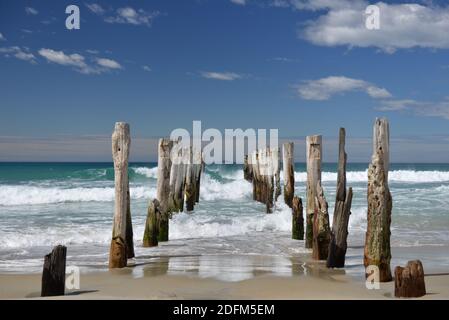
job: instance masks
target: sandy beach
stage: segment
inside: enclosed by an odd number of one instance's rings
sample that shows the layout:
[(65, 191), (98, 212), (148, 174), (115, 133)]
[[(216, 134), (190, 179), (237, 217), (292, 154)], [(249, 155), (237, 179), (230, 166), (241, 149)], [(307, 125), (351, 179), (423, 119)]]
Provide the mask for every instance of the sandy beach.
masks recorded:
[[(394, 299), (394, 282), (380, 283), (380, 289), (367, 290), (363, 277), (348, 274), (343, 270), (329, 270), (321, 263), (305, 263), (298, 261), (292, 263), (292, 271), (290, 275), (286, 274), (279, 275), (266, 271), (262, 271), (264, 262), (272, 261), (272, 257), (265, 256), (253, 256), (251, 260), (253, 264), (250, 276), (244, 275), (242, 268), (236, 267), (235, 272), (228, 270), (234, 277), (216, 276), (224, 270), (214, 270), (210, 265), (218, 266), (227, 260), (239, 260), (239, 257), (212, 256), (201, 257), (209, 263), (209, 275), (200, 271), (201, 267), (192, 257), (176, 257), (177, 272), (171, 270), (167, 258), (154, 259), (151, 263), (139, 264), (119, 270), (81, 272), (80, 290), (66, 290), (66, 296), (54, 297), (44, 299), (190, 299), (194, 300), (213, 299), (342, 299)], [(31, 274), (0, 274), (0, 299), (40, 299), (41, 273)], [(433, 273), (425, 276), (427, 295), (419, 299), (449, 299), (449, 274)], [(184, 264), (184, 270), (179, 267)], [(259, 269), (253, 266), (259, 264)]]

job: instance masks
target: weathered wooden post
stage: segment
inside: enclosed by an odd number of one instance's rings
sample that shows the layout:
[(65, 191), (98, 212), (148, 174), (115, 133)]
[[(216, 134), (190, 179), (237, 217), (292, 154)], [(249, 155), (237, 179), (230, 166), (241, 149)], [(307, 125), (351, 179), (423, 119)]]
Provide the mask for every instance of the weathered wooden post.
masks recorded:
[(168, 241), (169, 235), (169, 226), (170, 210), (169, 205), (170, 183), (170, 173), (172, 164), (171, 159), (171, 151), (173, 146), (173, 142), (168, 138), (160, 138), (158, 144), (158, 160), (157, 183), (157, 198), (160, 205), (160, 209), (161, 213), (158, 219), (159, 226), (158, 231), (158, 240), (162, 242), (163, 241)]
[(347, 155), (345, 151), (345, 129), (340, 127), (339, 138), (339, 146), (338, 169), (336, 197), (333, 219), (330, 247), (329, 248), (329, 255), (327, 259), (327, 268), (340, 268), (344, 267), (347, 248), (348, 225), (351, 212), (352, 196), (352, 188), (349, 188), (348, 194), (346, 191), (346, 169)]
[(271, 150), (272, 154), (273, 168), (274, 180), (275, 184), (275, 188), (274, 201), (276, 202), (279, 196), (281, 195), (282, 191), (280, 181), (280, 150), (281, 149), (277, 148), (275, 150)]
[(110, 248), (109, 263), (109, 268), (122, 268), (127, 266), (127, 228), (128, 196), (129, 183), (128, 176), (128, 160), (131, 140), (129, 127), (128, 123), (118, 122), (115, 125), (115, 130), (112, 136), (112, 151), (114, 163), (115, 183), (115, 204), (114, 221), (112, 239)]
[(379, 267), (379, 282), (387, 282), (392, 280), (390, 265), (391, 256), (390, 241), (390, 230), (392, 206), (392, 198), (389, 190), (388, 183), (389, 153), (389, 125), (387, 119), (376, 119), (374, 126), (373, 147), (373, 154), (371, 163), (368, 170), (368, 189), (367, 198), (368, 202), (367, 219), (367, 227), (364, 254), (364, 262), (365, 268), (371, 265)]
[(202, 150), (201, 152), (198, 152), (197, 157), (201, 158), (200, 159), (200, 161), (199, 172), (197, 178), (197, 185), (196, 196), (196, 200), (197, 204), (199, 202), (200, 194), (201, 177), (202, 173), (205, 169), (205, 163), (203, 160)]
[(170, 179), (169, 208), (170, 212), (182, 212), (184, 208), (185, 182), (186, 174), (186, 168), (188, 161), (188, 154), (186, 148), (183, 148), (182, 143), (174, 141), (171, 156), (172, 166), (171, 164)]
[(250, 156), (246, 155), (245, 154), (243, 167), (244, 175), (244, 179), (248, 181), (248, 182), (252, 182), (253, 181), (253, 177), (252, 170), (251, 160)]
[(294, 196), (292, 200), (292, 239), (300, 240), (304, 240), (304, 226), (303, 209), (302, 200), (298, 196)]
[(313, 238), (313, 218), (315, 210), (317, 193), (318, 181), (321, 181), (321, 172), (322, 150), (322, 139), (321, 135), (314, 135), (312, 136), (307, 136), (306, 141), (307, 172), (307, 192), (306, 215), (306, 235), (305, 248), (312, 248)]
[(420, 260), (416, 260), (408, 262), (405, 268), (398, 266), (395, 269), (395, 297), (420, 297), (425, 296), (426, 292), (424, 276), (424, 272), (422, 264)]
[(54, 247), (51, 253), (45, 256), (44, 261), (42, 277), (41, 297), (52, 296), (64, 295), (65, 291), (65, 282), (66, 260), (66, 254), (67, 250), (65, 246), (59, 245)]
[(159, 229), (160, 225), (160, 219), (162, 214), (160, 205), (159, 200), (155, 199), (150, 202), (148, 209), (147, 217), (146, 221), (144, 234), (143, 239), (143, 247), (151, 247), (158, 246), (158, 237), (160, 233)]
[(321, 181), (318, 181), (316, 196), (315, 201), (315, 213), (313, 217), (313, 232), (312, 257), (317, 260), (326, 260), (328, 256), (329, 245), (331, 236), (329, 224), (328, 205), (324, 195), (323, 189), (321, 185)]
[(130, 196), (129, 185), (128, 183), (127, 198), (127, 213), (126, 220), (127, 218), (126, 225), (126, 235), (127, 257), (128, 259), (136, 257), (135, 256), (134, 247), (133, 236), (133, 232), (132, 221), (130, 205)]
[[(294, 142), (287, 142), (283, 144), (283, 162), (284, 184), (284, 202), (292, 209), (292, 202), (294, 195), (294, 182), (295, 184), (294, 175)], [(301, 214), (302, 216), (302, 211)]]
[(200, 179), (202, 168), (202, 159), (201, 152), (194, 150), (191, 147), (190, 152), (190, 157), (189, 162), (186, 167), (187, 172), (186, 173), (185, 187), (185, 191), (186, 211), (194, 211), (194, 205), (198, 202), (199, 198), (199, 189)]

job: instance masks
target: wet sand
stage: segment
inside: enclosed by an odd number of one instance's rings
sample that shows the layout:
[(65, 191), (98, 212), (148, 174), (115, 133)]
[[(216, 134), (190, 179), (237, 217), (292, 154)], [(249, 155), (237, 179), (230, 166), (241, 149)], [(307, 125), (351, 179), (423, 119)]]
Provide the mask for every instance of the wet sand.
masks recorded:
[[(208, 255), (199, 257), (156, 258), (148, 263), (135, 265), (121, 270), (81, 272), (80, 290), (66, 290), (66, 295), (62, 297), (54, 297), (45, 299), (207, 299), (394, 299), (394, 282), (383, 283), (378, 290), (366, 290), (364, 279), (356, 274), (349, 274), (344, 270), (329, 270), (321, 263), (314, 263), (297, 260), (291, 262), (292, 267), (277, 273), (270, 272), (270, 263), (273, 263), (273, 256), (255, 256), (244, 259), (238, 256), (220, 256)], [(0, 275), (0, 299), (40, 299), (41, 274), (4, 274)], [(449, 299), (449, 274), (428, 274), (425, 279), (428, 294), (420, 299)]]

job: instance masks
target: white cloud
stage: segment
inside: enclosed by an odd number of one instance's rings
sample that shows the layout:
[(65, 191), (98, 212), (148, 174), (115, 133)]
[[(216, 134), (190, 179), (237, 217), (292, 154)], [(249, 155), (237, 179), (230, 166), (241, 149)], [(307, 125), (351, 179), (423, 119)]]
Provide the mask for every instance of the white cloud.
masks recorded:
[(92, 12), (98, 15), (101, 15), (105, 13), (105, 11), (100, 5), (96, 3), (91, 3), (93, 4), (85, 4), (88, 9)]
[(2, 35), (4, 34), (0, 33), (0, 41), (6, 41), (6, 38)]
[(95, 54), (99, 54), (99, 51), (97, 50), (91, 49), (87, 49), (86, 52), (92, 54), (97, 55)]
[(244, 5), (246, 4), (246, 0), (229, 0), (233, 3), (239, 5)]
[(95, 61), (97, 61), (97, 64), (103, 67), (111, 69), (122, 69), (122, 66), (117, 62), (111, 59), (103, 58), (99, 58)]
[(17, 46), (14, 46), (10, 47), (4, 47), (0, 48), (0, 53), (3, 53), (4, 56), (8, 58), (9, 57), (13, 57), (18, 59), (21, 60), (29, 62), (33, 64), (36, 64), (36, 58), (32, 53), (31, 54), (27, 48), (21, 48)]
[(71, 66), (73, 66), (78, 68), (82, 68), (86, 67), (85, 59), (82, 55), (78, 54), (71, 54), (67, 55), (62, 51), (56, 51), (52, 49), (41, 48), (38, 53), (49, 61), (55, 63), (62, 65)]
[(75, 71), (85, 74), (100, 74), (112, 69), (122, 69), (121, 65), (117, 62), (113, 60), (104, 58), (99, 58), (95, 59), (96, 65), (92, 65), (87, 63), (85, 57), (77, 53), (67, 54), (62, 51), (58, 51), (51, 49), (41, 48), (38, 53), (45, 58), (50, 62), (55, 63), (60, 65), (73, 67)]
[(123, 7), (125, 8), (120, 8), (116, 10), (116, 15), (105, 18), (105, 21), (109, 23), (116, 23), (138, 25), (142, 25), (151, 26), (153, 21), (160, 13), (157, 11), (152, 12), (148, 12), (142, 9), (135, 10), (131, 7)]
[(210, 79), (226, 81), (231, 81), (236, 80), (241, 78), (242, 76), (236, 73), (226, 72), (201, 72), (201, 76), (205, 78)]
[(370, 83), (363, 80), (349, 78), (342, 76), (330, 76), (322, 79), (305, 81), (305, 82), (297, 87), (297, 91), (301, 98), (308, 100), (328, 100), (334, 95), (354, 91), (363, 91), (373, 98), (387, 98), (392, 96), (386, 89), (374, 86)]
[(307, 0), (286, 0), (280, 2), (300, 10), (322, 10), (327, 11), (315, 19), (307, 22), (305, 28), (299, 32), (301, 37), (316, 45), (329, 46), (372, 47), (378, 48), (387, 53), (392, 53), (399, 49), (405, 49), (418, 47), (427, 48), (445, 49), (449, 48), (449, 38), (447, 34), (449, 27), (449, 6), (444, 7), (431, 4), (426, 5), (407, 3), (403, 4), (371, 3), (378, 6), (380, 10), (380, 30), (370, 30), (365, 27), (365, 10), (368, 2), (361, 0), (319, 0), (315, 1)]
[(31, 7), (25, 7), (25, 12), (29, 15), (37, 15), (39, 12), (35, 9)]
[(440, 117), (449, 120), (449, 99), (444, 100), (436, 102), (428, 102), (418, 101), (410, 99), (406, 99), (402, 100), (390, 100), (382, 101), (380, 106), (377, 109), (381, 111), (401, 111), (406, 112), (408, 111), (420, 116)]
[(144, 71), (151, 72), (152, 71), (150, 67), (146, 65), (142, 66), (142, 68)]

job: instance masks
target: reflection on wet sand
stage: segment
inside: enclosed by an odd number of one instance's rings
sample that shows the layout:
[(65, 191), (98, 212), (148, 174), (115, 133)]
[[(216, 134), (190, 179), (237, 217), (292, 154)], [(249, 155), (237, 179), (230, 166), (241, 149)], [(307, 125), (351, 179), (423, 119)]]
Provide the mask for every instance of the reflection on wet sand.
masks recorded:
[(236, 282), (251, 279), (260, 276), (265, 275), (286, 277), (293, 276), (307, 276), (323, 278), (333, 280), (332, 276), (345, 274), (344, 269), (327, 269), (324, 262), (310, 261), (306, 261), (298, 257), (292, 257), (257, 255), (205, 255), (201, 256), (195, 255), (194, 256), (156, 257), (145, 263), (137, 264), (132, 269), (132, 273), (134, 278), (159, 276), (164, 275), (184, 275), (193, 277), (208, 278), (230, 282)]

